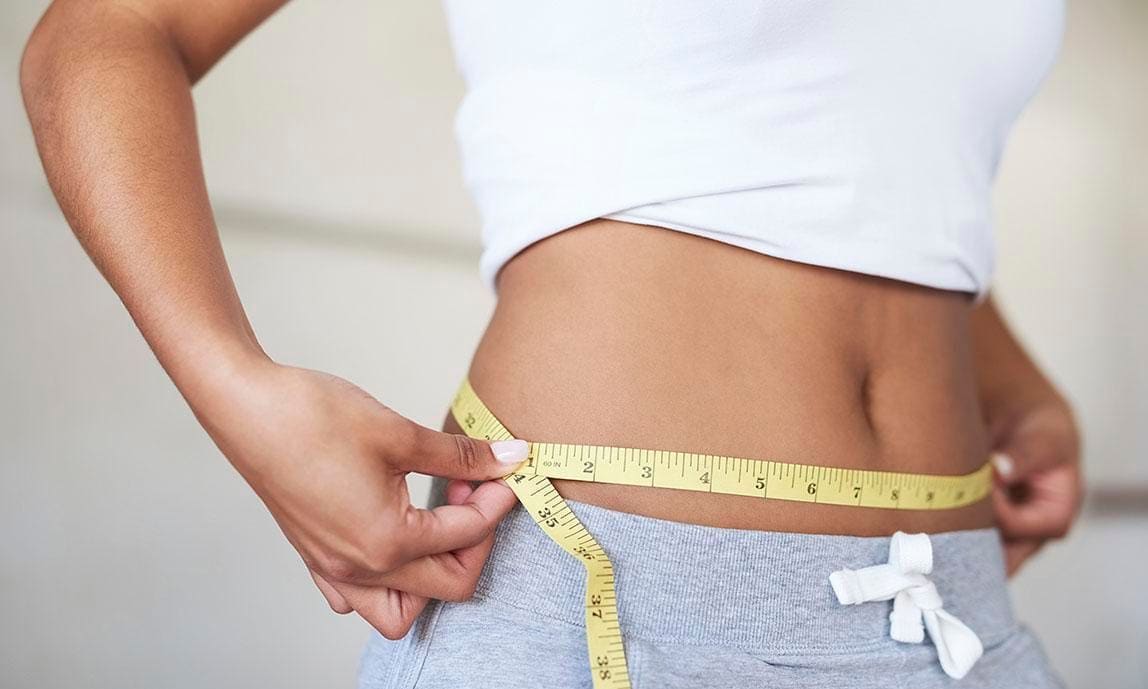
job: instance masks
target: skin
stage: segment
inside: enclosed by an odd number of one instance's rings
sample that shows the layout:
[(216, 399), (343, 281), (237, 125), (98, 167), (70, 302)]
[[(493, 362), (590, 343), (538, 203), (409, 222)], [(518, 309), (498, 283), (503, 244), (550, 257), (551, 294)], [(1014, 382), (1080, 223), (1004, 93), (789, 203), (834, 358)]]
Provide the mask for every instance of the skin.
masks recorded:
[[(1009, 453), (1013, 470), (1001, 479), (992, 501), (945, 513), (861, 512), (823, 506), (770, 505), (738, 499), (581, 484), (559, 486), (564, 495), (628, 511), (696, 523), (830, 533), (886, 533), (898, 527), (934, 531), (998, 524), (1006, 540), (1011, 571), (1049, 539), (1065, 535), (1080, 504), (1079, 441), (1069, 408), (1017, 344), (990, 301), (974, 309), (967, 296), (779, 260), (671, 231), (598, 221), (539, 242), (508, 263), (499, 277), (499, 306), (472, 364), (471, 379), (491, 407), (521, 437), (686, 449), (864, 467), (960, 474), (979, 465), (993, 448)], [(191, 88), (232, 46), (281, 6), (281, 0), (234, 3), (179, 0), (55, 0), (29, 39), (21, 66), (22, 91), (48, 180), (77, 239), (128, 309), (141, 333), (211, 438), (270, 510), (334, 611), (358, 613), (389, 639), (403, 636), (429, 598), (468, 599), (490, 548), (492, 529), (514, 504), (513, 493), (496, 478), (510, 472), (520, 454), (501, 464), (488, 444), (425, 428), (403, 418), (345, 379), (272, 361), (261, 348), (236, 293), (214, 224), (198, 151)], [(446, 505), (431, 511), (413, 508), (404, 479), (410, 470), (450, 478)]]
[(992, 499), (995, 517), (1005, 543), (1006, 562), (1010, 575), (1049, 541), (1066, 537), (1079, 512), (1083, 496), (1080, 433), (1069, 403), (1035, 365), (1011, 332), (991, 299), (973, 311), (971, 319), (973, 351), (975, 359), (979, 396), (991, 446), (997, 454), (997, 480)]
[(927, 511), (871, 510), (629, 486), (555, 481), (565, 497), (657, 518), (721, 527), (849, 535), (888, 535), (897, 530), (935, 532), (1000, 525), (1007, 540), (1011, 570), (1047, 536), (1063, 535), (1079, 507), (1078, 440), (1068, 407), (1011, 336), (990, 300), (975, 307), (969, 295), (782, 260), (672, 230), (598, 219), (530, 246), (504, 267), (498, 277), (499, 303), (472, 362), (469, 377), (482, 398), (515, 435), (531, 439), (665, 449), (787, 460), (827, 466), (962, 475), (982, 465), (993, 451), (1009, 453), (1014, 470), (992, 499), (958, 509)]

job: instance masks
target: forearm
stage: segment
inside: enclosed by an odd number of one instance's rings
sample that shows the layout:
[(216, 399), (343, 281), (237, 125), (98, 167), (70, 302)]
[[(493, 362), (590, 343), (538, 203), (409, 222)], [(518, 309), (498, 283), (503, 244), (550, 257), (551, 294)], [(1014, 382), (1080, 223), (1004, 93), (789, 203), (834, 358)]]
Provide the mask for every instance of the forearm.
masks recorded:
[(80, 243), (123, 302), (165, 370), (190, 401), (216, 372), (223, 374), (234, 364), (263, 356), (238, 297), (225, 260), (207, 196), (198, 149), (188, 70), (183, 57), (165, 34), (141, 15), (112, 4), (93, 3), (90, 13), (65, 12), (47, 16), (30, 41), (20, 71), (26, 106), (47, 176), (63, 212)]
[[(201, 2), (194, 0), (56, 0), (30, 40), (20, 69), (23, 93), (46, 173), (63, 211), (79, 241), (122, 300), (155, 353), (221, 451), (253, 487), (302, 558), (334, 610), (356, 611), (392, 640), (406, 634), (431, 597), (461, 601), (471, 595), (493, 541), (493, 528), (516, 502), (510, 489), (495, 481), (526, 459), (526, 442), (500, 445), (436, 432), (405, 419), (350, 382), (310, 369), (270, 364), (251, 329), (230, 276), (209, 205), (199, 156), (190, 86), (234, 44), (283, 4), (284, 0)], [(450, 494), (452, 503), (429, 513), (411, 505), (405, 476), (411, 471), (458, 478)]]
[(978, 388), (983, 413), (990, 426), (1006, 423), (1016, 415), (1043, 404), (1064, 404), (1063, 399), (1055, 387), (1035, 364), (1011, 332), (996, 308), (994, 301), (989, 297), (974, 310), (971, 317), (972, 348)]

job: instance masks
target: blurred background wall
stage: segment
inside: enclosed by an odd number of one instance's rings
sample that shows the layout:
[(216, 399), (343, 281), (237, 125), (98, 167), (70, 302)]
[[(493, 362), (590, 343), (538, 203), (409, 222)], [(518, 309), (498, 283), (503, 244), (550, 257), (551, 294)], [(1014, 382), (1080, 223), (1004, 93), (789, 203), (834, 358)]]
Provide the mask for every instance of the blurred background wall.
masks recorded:
[[(332, 615), (261, 505), (209, 441), (65, 226), (45, 185), (19, 100), (16, 64), (45, 0), (5, 0), (0, 12), (0, 686), (6, 689), (351, 686), (367, 627), (355, 618)], [(277, 15), (216, 68), (195, 91), (208, 176), (231, 266), (256, 329), (269, 353), (282, 360), (343, 375), (423, 424), (438, 425), (493, 303), (477, 277), (477, 222), (459, 179), (450, 122), (461, 93), (438, 4), (415, 0), (327, 4), (300, 0)], [(1075, 0), (1060, 63), (1015, 130), (997, 190), (1000, 261), (997, 296), (1027, 343), (1076, 403), (1086, 434), (1086, 459), (1092, 490), (1085, 515), (1069, 539), (1050, 548), (1013, 583), (1018, 615), (1039, 631), (1055, 664), (1075, 688), (1148, 687), (1148, 589), (1132, 577), (1148, 566), (1148, 278), (1147, 132), (1148, 3), (1138, 0)]]

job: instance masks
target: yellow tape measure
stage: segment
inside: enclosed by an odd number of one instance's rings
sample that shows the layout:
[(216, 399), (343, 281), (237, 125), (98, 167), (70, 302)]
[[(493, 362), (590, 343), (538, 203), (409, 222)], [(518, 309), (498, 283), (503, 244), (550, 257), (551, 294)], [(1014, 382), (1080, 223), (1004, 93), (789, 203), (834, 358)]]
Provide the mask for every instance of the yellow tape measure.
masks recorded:
[[(505, 479), (527, 511), (552, 540), (582, 563), (587, 570), (586, 601), (586, 636), (594, 689), (628, 689), (630, 685), (616, 606), (613, 567), (607, 555), (551, 484), (550, 478), (680, 489), (771, 499), (876, 508), (925, 510), (954, 508), (974, 503), (987, 496), (992, 486), (992, 471), (990, 463), (967, 475), (953, 476), (847, 469), (705, 454), (592, 445), (531, 442), (527, 461)], [(450, 411), (467, 436), (495, 441), (514, 438), (476, 394), (468, 380), (463, 380)]]

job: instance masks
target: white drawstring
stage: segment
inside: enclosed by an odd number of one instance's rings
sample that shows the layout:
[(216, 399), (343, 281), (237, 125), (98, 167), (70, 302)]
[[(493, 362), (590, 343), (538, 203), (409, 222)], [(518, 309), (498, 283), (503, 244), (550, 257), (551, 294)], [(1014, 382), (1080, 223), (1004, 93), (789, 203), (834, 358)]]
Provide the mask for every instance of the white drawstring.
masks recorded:
[(983, 646), (974, 631), (942, 608), (942, 600), (933, 583), (925, 575), (932, 571), (933, 562), (931, 541), (926, 533), (910, 534), (898, 531), (892, 536), (888, 563), (856, 570), (842, 569), (831, 574), (830, 582), (839, 603), (845, 605), (893, 599), (890, 634), (894, 640), (910, 643), (923, 643), (925, 629), (937, 649), (941, 666), (947, 675), (960, 680), (983, 654)]

